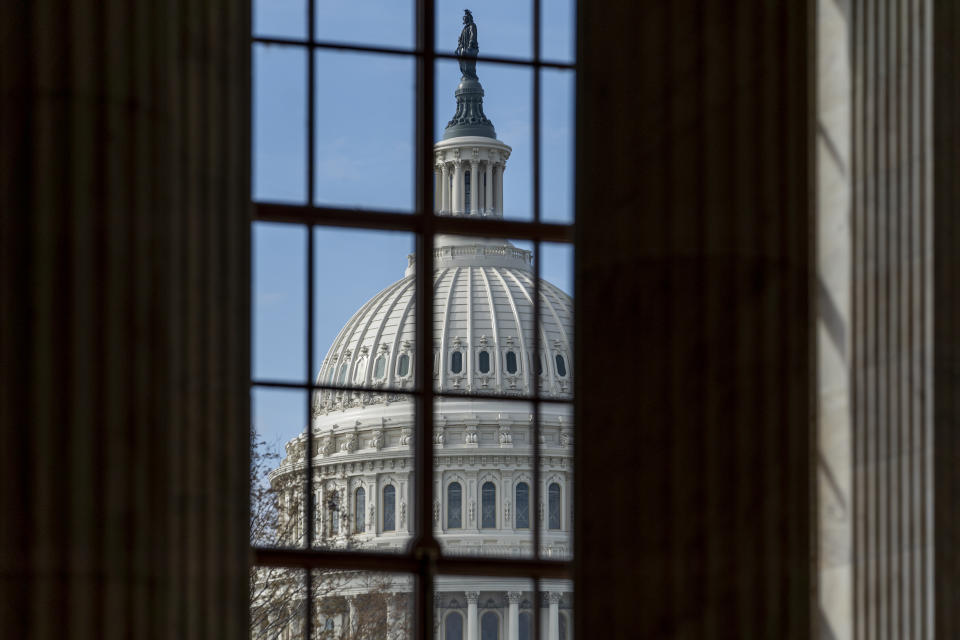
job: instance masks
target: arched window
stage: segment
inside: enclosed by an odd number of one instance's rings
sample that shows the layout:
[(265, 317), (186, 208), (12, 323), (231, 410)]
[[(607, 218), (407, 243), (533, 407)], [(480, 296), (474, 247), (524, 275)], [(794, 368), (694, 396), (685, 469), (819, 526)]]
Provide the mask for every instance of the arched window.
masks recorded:
[(561, 488), (559, 484), (555, 483), (550, 483), (548, 490), (548, 528), (551, 530), (559, 530), (561, 527)]
[(568, 624), (566, 614), (560, 613), (558, 618), (559, 636), (559, 640), (568, 640)]
[(535, 369), (536, 375), (540, 376), (544, 374), (543, 368), (543, 364), (542, 355), (536, 359), (535, 364)]
[(520, 529), (528, 529), (530, 526), (529, 513), (529, 486), (526, 482), (521, 482), (516, 485), (515, 494), (515, 528)]
[(481, 528), (496, 528), (496, 488), (493, 482), (486, 482), (482, 485), (481, 496)]
[(479, 352), (478, 361), (478, 366), (480, 373), (484, 374), (489, 373), (490, 369), (490, 359), (488, 351), (484, 350)]
[(447, 528), (462, 528), (462, 487), (458, 482), (454, 482), (448, 485), (447, 496)]
[(328, 617), (324, 625), (324, 630), (327, 631), (334, 631), (335, 625), (334, 621), (332, 617)]
[(374, 367), (374, 379), (382, 379), (385, 374), (385, 367), (386, 359), (384, 355), (379, 355), (376, 360)]
[(515, 374), (518, 370), (516, 353), (512, 351), (508, 351), (505, 356), (506, 368), (507, 373), (511, 374)]
[(462, 615), (458, 612), (450, 612), (445, 619), (445, 625), (444, 640), (463, 640), (463, 628), (464, 624)]
[(451, 358), (451, 372), (455, 374), (460, 374), (463, 368), (463, 359), (462, 352), (458, 351), (453, 351)]
[(383, 490), (383, 531), (396, 531), (395, 520), (395, 511), (396, 491), (393, 485), (386, 485)]
[(409, 374), (410, 366), (410, 358), (408, 354), (405, 353), (400, 355), (398, 359), (397, 374), (400, 377), (405, 377)]
[(343, 363), (340, 368), (338, 379), (338, 383), (343, 385), (346, 381), (346, 378), (348, 370), (348, 363)]
[(499, 617), (496, 613), (488, 611), (481, 616), (481, 640), (499, 640)]
[(532, 619), (530, 614), (525, 612), (520, 613), (518, 619), (519, 625), (519, 640), (532, 640)]
[(559, 354), (555, 355), (556, 368), (558, 376), (562, 377), (566, 377), (566, 370), (565, 361), (563, 356)]
[(355, 519), (355, 530), (357, 533), (361, 533), (365, 531), (365, 489), (361, 487), (356, 489), (355, 494), (355, 502), (354, 507)]
[(464, 174), (464, 196), (465, 210), (470, 212), (471, 206), (471, 172), (467, 170)]
[(330, 520), (331, 531), (333, 535), (339, 534), (339, 529), (340, 513), (339, 502), (335, 499), (329, 503), (333, 508), (329, 510), (331, 521)]

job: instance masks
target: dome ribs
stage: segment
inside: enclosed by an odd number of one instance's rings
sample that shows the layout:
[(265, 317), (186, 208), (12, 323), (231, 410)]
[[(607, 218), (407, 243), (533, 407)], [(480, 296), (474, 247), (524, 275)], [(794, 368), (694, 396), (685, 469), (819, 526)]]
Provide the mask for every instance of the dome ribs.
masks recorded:
[[(487, 273), (488, 268), (481, 267), (479, 270), (485, 286), (490, 313), (491, 325), (494, 345), (499, 345), (498, 324), (496, 314), (496, 309), (494, 297)], [(497, 384), (496, 388), (498, 392), (503, 390), (500, 377), (500, 368), (496, 366)]]
[(438, 390), (442, 391), (445, 386), (445, 376), (447, 356), (447, 348), (448, 332), (447, 330), (449, 319), (451, 303), (457, 280), (462, 267), (456, 267), (451, 278), (450, 287), (447, 293), (444, 305), (443, 323), (441, 326), (441, 334), (440, 351), (441, 355), (439, 368), (438, 385)]
[[(511, 293), (508, 284), (499, 271), (494, 271), (504, 289), (512, 311), (517, 332), (520, 342), (521, 353), (525, 352), (525, 338), (523, 334), (523, 325), (516, 305), (514, 296)], [(497, 369), (497, 385), (498, 389), (503, 390), (502, 367), (498, 365)], [(495, 345), (498, 355), (498, 364), (500, 363), (501, 346), (499, 340), (495, 340)], [(509, 268), (502, 270), (508, 274), (519, 286), (519, 283)], [(526, 394), (530, 392), (529, 382), (525, 382), (524, 386)], [(520, 286), (521, 291), (524, 288)], [(537, 318), (534, 318), (534, 324)]]

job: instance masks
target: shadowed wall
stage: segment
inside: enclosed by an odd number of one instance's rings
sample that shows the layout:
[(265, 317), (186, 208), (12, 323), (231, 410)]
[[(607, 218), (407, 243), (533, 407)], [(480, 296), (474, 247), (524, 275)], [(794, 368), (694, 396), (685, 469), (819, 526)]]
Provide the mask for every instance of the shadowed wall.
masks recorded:
[[(578, 127), (578, 361), (578, 439), (577, 634), (581, 637), (668, 638), (808, 638), (813, 580), (812, 436), (814, 367), (811, 355), (812, 208), (807, 198), (810, 190), (808, 13), (803, 3), (734, 2), (580, 3), (581, 32)], [(618, 478), (588, 472), (593, 468), (615, 470)]]
[(249, 3), (211, 0), (147, 3), (84, 1), (64, 2), (4, 2), (0, 11), (0, 105), (3, 127), (0, 166), (0, 394), (0, 638), (242, 638), (247, 630), (248, 341), (249, 197)]

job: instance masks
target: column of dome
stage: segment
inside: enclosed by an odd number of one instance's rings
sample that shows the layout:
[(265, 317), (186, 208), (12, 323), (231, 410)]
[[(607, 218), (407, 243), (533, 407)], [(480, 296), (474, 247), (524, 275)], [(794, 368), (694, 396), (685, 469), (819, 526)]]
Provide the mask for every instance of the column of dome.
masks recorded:
[(442, 215), (494, 216), (502, 218), (503, 208), (502, 174), (512, 148), (496, 139), (474, 136), (447, 139), (435, 145), (435, 210)]

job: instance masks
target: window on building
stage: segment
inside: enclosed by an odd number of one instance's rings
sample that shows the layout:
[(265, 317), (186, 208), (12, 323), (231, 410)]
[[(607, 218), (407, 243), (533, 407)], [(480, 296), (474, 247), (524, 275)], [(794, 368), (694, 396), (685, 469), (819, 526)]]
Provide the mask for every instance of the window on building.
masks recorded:
[(496, 494), (496, 488), (493, 482), (487, 482), (483, 483), (481, 493), (482, 493), (481, 500), (482, 504), (481, 509), (481, 528), (496, 528), (497, 513)]
[(559, 484), (555, 483), (550, 483), (548, 490), (548, 528), (551, 530), (559, 530), (561, 527), (561, 488)]
[(464, 175), (464, 204), (465, 211), (469, 212), (471, 209), (471, 171), (466, 171)]
[(355, 385), (361, 385), (364, 380), (367, 359), (364, 357), (357, 361), (353, 377)]
[(565, 360), (563, 356), (558, 353), (555, 357), (557, 375), (561, 377), (565, 377), (567, 373), (566, 368)]
[(401, 354), (398, 359), (397, 371), (397, 375), (402, 378), (406, 377), (410, 372), (410, 358), (408, 354)]
[(529, 485), (525, 482), (521, 482), (517, 484), (515, 491), (515, 519), (515, 527), (518, 529), (528, 529), (530, 525), (529, 514)]
[(517, 364), (517, 359), (515, 351), (508, 351), (505, 356), (506, 368), (507, 373), (512, 374), (516, 374), (518, 369)]
[(530, 614), (526, 612), (520, 612), (518, 618), (518, 630), (519, 640), (532, 640), (532, 618)]
[(463, 367), (463, 359), (462, 352), (458, 351), (453, 351), (451, 358), (451, 372), (455, 374), (461, 374)]
[(493, 612), (485, 612), (481, 617), (481, 640), (499, 640), (499, 632), (500, 620), (498, 615)]
[(361, 487), (356, 489), (355, 494), (354, 514), (355, 526), (355, 531), (362, 534), (365, 530), (365, 489)]
[(386, 359), (384, 355), (379, 355), (376, 360), (374, 367), (374, 379), (382, 379), (385, 374), (385, 369)]
[(339, 374), (338, 379), (338, 383), (342, 385), (345, 384), (347, 376), (348, 370), (348, 365), (349, 364), (345, 363), (341, 365)]
[(396, 528), (395, 522), (396, 502), (396, 489), (391, 485), (386, 485), (383, 490), (383, 531), (394, 531)]
[(444, 640), (463, 640), (464, 636), (463, 631), (464, 622), (463, 617), (459, 612), (451, 612), (446, 616), (445, 623)]
[(568, 622), (566, 614), (562, 613), (558, 613), (558, 636), (559, 636), (558, 640), (568, 640)]
[(453, 482), (448, 486), (447, 495), (447, 528), (462, 528), (462, 488), (459, 482)]
[(479, 352), (478, 361), (478, 368), (481, 373), (486, 374), (490, 372), (490, 361), (489, 352), (485, 350)]

